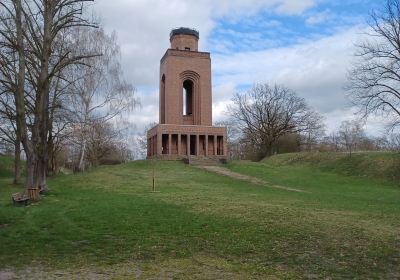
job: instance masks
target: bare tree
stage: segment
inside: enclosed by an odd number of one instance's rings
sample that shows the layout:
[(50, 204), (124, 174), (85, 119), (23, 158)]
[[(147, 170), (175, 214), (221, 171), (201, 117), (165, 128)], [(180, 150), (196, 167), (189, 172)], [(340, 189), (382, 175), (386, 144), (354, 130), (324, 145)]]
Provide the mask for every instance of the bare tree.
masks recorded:
[(2, 84), (10, 89), (15, 98), (16, 123), (17, 131), (24, 148), (27, 158), (27, 175), (26, 188), (45, 189), (47, 185), (48, 146), (50, 89), (54, 78), (65, 69), (72, 65), (81, 63), (82, 59), (95, 55), (93, 54), (82, 53), (70, 43), (68, 48), (56, 48), (60, 37), (72, 38), (70, 30), (79, 26), (89, 27), (94, 25), (84, 18), (85, 3), (94, 1), (92, 0), (50, 0), (34, 1), (6, 0), (0, 2), (0, 39), (2, 50), (0, 58), (0, 67), (14, 67), (13, 75), (3, 75), (8, 71), (2, 71)]
[(147, 138), (147, 131), (154, 127), (159, 123), (155, 122), (151, 122), (146, 125), (143, 130), (135, 135), (132, 136), (132, 141), (134, 148), (134, 155), (135, 159), (144, 159), (146, 158), (148, 153)]
[(325, 119), (319, 113), (315, 112), (311, 112), (308, 119), (307, 118), (306, 125), (307, 129), (302, 133), (302, 143), (307, 151), (311, 151), (315, 148), (325, 135), (325, 125), (323, 121)]
[[(15, 158), (14, 173), (14, 183), (19, 183), (21, 172), (20, 164), (21, 148), (21, 143), (19, 127), (17, 123), (16, 114), (16, 102), (14, 93), (16, 93), (22, 86), (19, 79), (24, 71), (24, 62), (17, 56), (16, 48), (21, 44), (22, 36), (21, 24), (22, 26), (21, 1), (13, 1), (13, 3), (0, 3), (0, 117), (1, 121), (0, 130), (2, 134), (0, 137), (4, 142), (14, 145), (14, 154)], [(14, 15), (10, 15), (12, 11), (16, 11)]]
[(243, 135), (241, 131), (237, 125), (235, 120), (231, 118), (231, 119), (215, 122), (214, 126), (219, 126), (228, 128), (227, 129), (227, 141), (229, 158), (233, 160), (236, 160), (245, 159), (246, 156), (247, 146), (245, 141), (243, 141)]
[(304, 99), (297, 96), (296, 93), (282, 86), (276, 85), (272, 88), (267, 84), (256, 84), (253, 88), (246, 92), (241, 94), (236, 94), (233, 99), (233, 105), (228, 108), (231, 115), (242, 131), (244, 136), (251, 145), (255, 151), (258, 159), (268, 156), (273, 154), (273, 148), (279, 139), (285, 135), (292, 133), (302, 133), (309, 130), (310, 120), (315, 113), (309, 108)]
[(214, 126), (225, 127), (227, 128), (227, 142), (229, 143), (233, 143), (239, 140), (240, 137), (242, 136), (239, 128), (235, 124), (235, 120), (233, 119), (227, 119), (229, 120), (218, 121), (214, 123)]
[(391, 151), (400, 152), (400, 134), (395, 133), (391, 133), (388, 137), (387, 142), (387, 149)]
[(80, 151), (78, 169), (82, 171), (85, 169), (85, 163), (86, 153), (88, 149), (87, 142), (92, 132), (92, 128), (95, 124), (108, 122), (130, 111), (140, 105), (139, 99), (135, 96), (135, 88), (129, 83), (124, 80), (122, 69), (120, 63), (120, 50), (117, 43), (115, 32), (109, 37), (102, 29), (92, 30), (85, 30), (77, 29), (79, 41), (79, 48), (85, 49), (93, 52), (102, 53), (102, 56), (88, 58), (84, 60), (85, 64), (91, 65), (90, 69), (84, 65), (77, 65), (67, 73), (68, 79), (74, 81), (69, 88), (68, 108), (71, 114), (71, 122), (75, 131), (74, 135), (78, 137), (74, 141), (80, 146)]
[[(14, 147), (14, 184), (19, 184), (21, 179), (21, 143), (19, 135), (16, 124), (16, 116), (13, 96), (7, 89), (0, 94), (0, 139), (2, 142)], [(4, 89), (0, 82), (0, 88)]]
[(363, 128), (363, 124), (359, 121), (357, 120), (354, 120), (350, 121), (343, 121), (341, 125), (338, 133), (340, 136), (341, 141), (343, 145), (350, 154), (350, 156), (355, 149), (356, 151), (357, 146), (361, 141), (361, 140), (365, 138), (365, 133)]
[(86, 156), (91, 166), (98, 166), (104, 158), (110, 154), (113, 150), (115, 141), (118, 137), (118, 131), (112, 129), (110, 124), (99, 122), (97, 122), (92, 124), (90, 128), (90, 132), (88, 136), (86, 149), (88, 154)]
[(334, 132), (336, 131), (332, 132), (331, 133), (328, 137), (327, 141), (333, 148), (333, 150), (337, 152), (341, 150), (341, 137), (338, 132)]
[(347, 88), (350, 97), (353, 102), (360, 107), (364, 117), (373, 114), (378, 114), (391, 119), (390, 129), (400, 126), (400, 0), (387, 0), (382, 11), (373, 13), (371, 19), (370, 26), (369, 39), (357, 46), (358, 50), (355, 55), (356, 59), (353, 68), (348, 74), (349, 80), (349, 84)]

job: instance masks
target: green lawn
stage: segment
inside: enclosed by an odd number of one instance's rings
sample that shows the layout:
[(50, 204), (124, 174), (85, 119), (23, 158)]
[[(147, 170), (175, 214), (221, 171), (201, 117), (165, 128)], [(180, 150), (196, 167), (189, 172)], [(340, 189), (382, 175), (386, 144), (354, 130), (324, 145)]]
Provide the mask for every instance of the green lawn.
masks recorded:
[(9, 195), (18, 188), (11, 185), (12, 179), (4, 175), (0, 180), (0, 270), (27, 271), (36, 269), (51, 275), (55, 270), (78, 275), (90, 275), (84, 273), (105, 273), (119, 279), (129, 278), (220, 279), (246, 279), (353, 278), (382, 278), (391, 279), (400, 278), (400, 186), (391, 180), (351, 177), (298, 161), (288, 162), (281, 158), (273, 158), (262, 163), (232, 162), (226, 166), (231, 170), (263, 179), (271, 184), (297, 188), (306, 191), (301, 193), (260, 186), (215, 174), (176, 162), (155, 162), (158, 193), (151, 193), (152, 162), (140, 161), (117, 166), (104, 166), (83, 174), (59, 176), (50, 180), (51, 193), (38, 202), (27, 207), (12, 207)]

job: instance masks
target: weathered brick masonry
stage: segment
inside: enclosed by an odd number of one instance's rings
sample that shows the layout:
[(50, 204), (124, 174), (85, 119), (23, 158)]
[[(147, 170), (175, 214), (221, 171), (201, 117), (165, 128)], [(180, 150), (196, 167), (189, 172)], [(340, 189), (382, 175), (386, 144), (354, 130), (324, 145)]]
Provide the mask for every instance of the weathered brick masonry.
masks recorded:
[(171, 48), (167, 50), (161, 60), (160, 69), (160, 93), (159, 124), (147, 132), (147, 158), (180, 159), (189, 157), (204, 157), (220, 159), (226, 159), (227, 151), (227, 132), (225, 127), (212, 127), (211, 59), (209, 53), (198, 51), (199, 32), (186, 28), (173, 29), (170, 35)]

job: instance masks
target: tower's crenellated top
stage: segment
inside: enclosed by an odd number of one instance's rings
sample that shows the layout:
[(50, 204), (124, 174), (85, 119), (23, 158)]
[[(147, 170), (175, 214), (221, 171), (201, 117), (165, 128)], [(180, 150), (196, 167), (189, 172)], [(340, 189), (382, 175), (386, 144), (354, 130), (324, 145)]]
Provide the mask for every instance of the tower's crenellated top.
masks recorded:
[(170, 34), (171, 49), (174, 49), (186, 51), (198, 51), (198, 47), (199, 33), (197, 30), (189, 28), (184, 27), (180, 27), (180, 28), (173, 29)]

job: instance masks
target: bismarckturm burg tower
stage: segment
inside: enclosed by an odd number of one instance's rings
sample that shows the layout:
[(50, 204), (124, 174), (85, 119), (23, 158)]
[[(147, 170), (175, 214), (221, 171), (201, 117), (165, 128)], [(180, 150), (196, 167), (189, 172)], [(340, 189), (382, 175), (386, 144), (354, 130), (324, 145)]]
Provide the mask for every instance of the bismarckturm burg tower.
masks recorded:
[(198, 51), (199, 31), (187, 28), (179, 28), (171, 31), (170, 36), (171, 45), (162, 58), (160, 63), (159, 124), (147, 132), (147, 157), (168, 160), (191, 158), (209, 158), (217, 160), (227, 160), (227, 128), (212, 126), (212, 103), (211, 62), (210, 53)]

